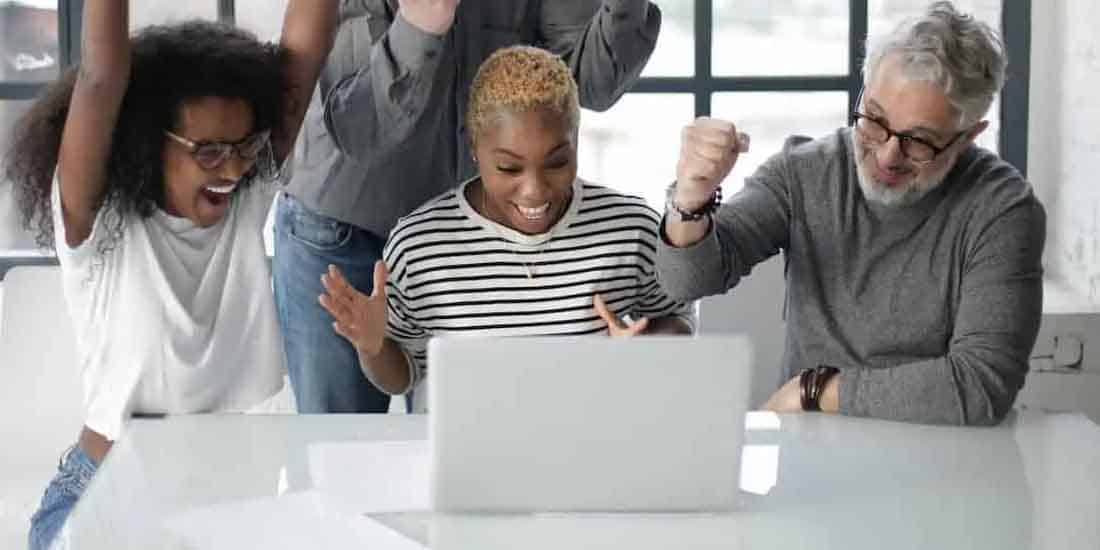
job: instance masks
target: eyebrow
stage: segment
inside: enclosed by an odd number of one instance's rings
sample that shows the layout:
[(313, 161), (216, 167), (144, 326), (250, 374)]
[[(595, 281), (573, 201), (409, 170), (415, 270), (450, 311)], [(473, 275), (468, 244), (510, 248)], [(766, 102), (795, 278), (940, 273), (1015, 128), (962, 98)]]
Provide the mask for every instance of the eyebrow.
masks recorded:
[[(517, 159), (524, 159), (525, 157), (507, 149), (503, 148), (497, 148), (493, 149), (493, 153), (502, 153)], [(568, 147), (569, 143), (568, 141), (563, 141), (556, 146), (547, 153), (546, 156), (550, 156), (558, 152), (564, 148)]]
[[(922, 133), (926, 134), (934, 140), (941, 141), (945, 138), (938, 130), (924, 126), (919, 125), (917, 126), (896, 131), (905, 134)], [(866, 98), (867, 106), (884, 115), (886, 111), (876, 102), (870, 98)]]

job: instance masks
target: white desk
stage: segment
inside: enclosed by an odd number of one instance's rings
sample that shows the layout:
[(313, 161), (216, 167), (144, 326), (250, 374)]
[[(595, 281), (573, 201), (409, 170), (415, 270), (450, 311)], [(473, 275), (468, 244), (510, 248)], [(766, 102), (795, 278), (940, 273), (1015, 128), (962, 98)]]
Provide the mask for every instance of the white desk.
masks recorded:
[[(765, 496), (744, 493), (744, 509), (729, 515), (625, 516), (434, 516), (428, 512), (384, 514), (369, 516), (431, 549), (504, 548), (564, 548), (883, 549), (1100, 549), (1100, 428), (1081, 415), (1020, 414), (993, 429), (929, 427), (818, 415), (781, 416), (778, 429), (750, 428), (746, 445), (778, 447), (777, 485)], [(302, 491), (317, 492), (317, 464), (309, 465), (308, 447), (330, 442), (419, 440), (427, 436), (424, 417), (389, 416), (203, 416), (134, 421), (127, 436), (117, 444), (70, 519), (73, 549), (195, 548), (177, 533), (163, 527), (182, 513), (265, 497), (274, 503)], [(359, 473), (352, 467), (321, 472), (326, 489), (347, 481), (344, 490), (354, 492)], [(390, 548), (407, 546), (364, 540), (354, 548)], [(750, 415), (750, 420), (767, 422), (768, 416)], [(271, 516), (273, 521), (294, 522), (283, 516)], [(319, 532), (315, 547), (326, 547)]]

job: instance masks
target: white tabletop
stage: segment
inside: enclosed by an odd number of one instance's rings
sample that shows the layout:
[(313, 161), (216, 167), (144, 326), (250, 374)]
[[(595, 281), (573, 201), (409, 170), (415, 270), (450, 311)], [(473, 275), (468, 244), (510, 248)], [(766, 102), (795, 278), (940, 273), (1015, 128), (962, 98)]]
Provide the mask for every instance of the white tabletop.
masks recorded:
[[(133, 421), (125, 438), (116, 445), (70, 519), (73, 549), (295, 547), (295, 535), (314, 547), (395, 548), (615, 548), (1012, 549), (1100, 549), (1100, 427), (1079, 415), (1018, 414), (996, 428), (931, 427), (821, 415), (750, 414), (742, 486), (763, 494), (743, 493), (743, 508), (729, 515), (593, 515), (439, 516), (424, 511), (377, 513), (379, 499), (399, 501), (402, 484), (420, 464), (410, 458), (421, 442), (427, 435), (425, 418), (416, 416), (199, 416)], [(380, 480), (363, 472), (368, 467), (390, 471), (399, 480)], [(372, 454), (391, 457), (388, 465)]]

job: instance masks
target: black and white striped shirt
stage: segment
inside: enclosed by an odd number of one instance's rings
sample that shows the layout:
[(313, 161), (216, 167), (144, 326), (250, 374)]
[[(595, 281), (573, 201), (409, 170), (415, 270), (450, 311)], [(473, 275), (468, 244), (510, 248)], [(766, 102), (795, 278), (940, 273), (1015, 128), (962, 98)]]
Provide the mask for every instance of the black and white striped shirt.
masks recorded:
[[(574, 184), (573, 200), (561, 220), (545, 234), (526, 235), (484, 218), (474, 210), (464, 196), (468, 182), (432, 200), (398, 222), (385, 247), (384, 256), (390, 275), (386, 286), (389, 308), (387, 334), (404, 347), (415, 382), (424, 381), (427, 342), (431, 337), (443, 335), (516, 336), (580, 335), (606, 333), (607, 325), (593, 309), (593, 295), (600, 294), (611, 310), (621, 316), (658, 318), (674, 314), (692, 323), (691, 306), (673, 301), (663, 291), (656, 280), (655, 261), (660, 216), (641, 199), (578, 180)], [(425, 410), (421, 399), (427, 392), (417, 391), (414, 409)]]

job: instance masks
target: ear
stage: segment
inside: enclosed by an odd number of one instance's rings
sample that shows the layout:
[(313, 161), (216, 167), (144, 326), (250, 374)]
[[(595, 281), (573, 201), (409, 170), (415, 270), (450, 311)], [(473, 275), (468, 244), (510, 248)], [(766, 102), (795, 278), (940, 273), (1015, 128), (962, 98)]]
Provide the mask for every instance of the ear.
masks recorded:
[(979, 136), (987, 129), (990, 124), (988, 120), (983, 120), (978, 123), (970, 130), (967, 133), (965, 141), (968, 145), (974, 142), (978, 136)]
[(472, 159), (475, 165), (478, 164), (477, 149), (477, 141), (473, 135), (467, 135), (467, 139), (468, 149)]

